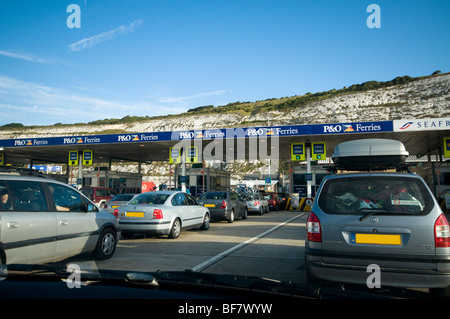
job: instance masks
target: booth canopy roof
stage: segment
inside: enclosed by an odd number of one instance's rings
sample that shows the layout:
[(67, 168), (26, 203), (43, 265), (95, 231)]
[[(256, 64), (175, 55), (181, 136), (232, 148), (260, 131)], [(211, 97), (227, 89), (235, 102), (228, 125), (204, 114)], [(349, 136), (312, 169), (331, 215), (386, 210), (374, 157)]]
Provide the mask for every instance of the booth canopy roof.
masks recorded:
[(4, 164), (55, 163), (67, 164), (69, 151), (80, 150), (93, 150), (93, 163), (104, 163), (121, 161), (138, 162), (169, 161), (169, 148), (179, 146), (182, 141), (188, 145), (208, 150), (205, 154), (214, 155), (216, 159), (230, 160), (237, 159), (255, 159), (272, 158), (289, 159), (291, 155), (291, 144), (306, 142), (325, 142), (327, 156), (331, 156), (337, 144), (350, 140), (368, 138), (382, 138), (398, 140), (403, 143), (410, 155), (423, 156), (429, 154), (441, 154), (443, 150), (443, 139), (450, 136), (450, 118), (440, 119), (366, 122), (334, 124), (299, 125), (249, 128), (196, 130), (187, 131), (142, 133), (115, 134), (111, 135), (27, 138), (0, 140), (0, 153), (4, 154)]

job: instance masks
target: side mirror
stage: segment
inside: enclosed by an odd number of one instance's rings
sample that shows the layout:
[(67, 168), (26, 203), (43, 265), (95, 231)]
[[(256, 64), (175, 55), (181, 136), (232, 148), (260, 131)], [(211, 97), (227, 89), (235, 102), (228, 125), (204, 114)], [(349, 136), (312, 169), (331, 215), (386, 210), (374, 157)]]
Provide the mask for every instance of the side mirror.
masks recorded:
[(95, 211), (94, 205), (93, 205), (89, 203), (83, 203), (82, 210), (82, 211), (87, 212)]

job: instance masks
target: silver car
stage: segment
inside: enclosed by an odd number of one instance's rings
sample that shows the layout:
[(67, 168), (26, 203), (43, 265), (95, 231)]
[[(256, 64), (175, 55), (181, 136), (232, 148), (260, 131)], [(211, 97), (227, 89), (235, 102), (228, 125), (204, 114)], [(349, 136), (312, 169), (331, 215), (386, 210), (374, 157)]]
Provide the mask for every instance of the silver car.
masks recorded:
[[(306, 268), (307, 278), (311, 280), (321, 279), (344, 283), (368, 284), (370, 280), (375, 280), (377, 276), (369, 277), (373, 272), (378, 271), (379, 286), (427, 288), (436, 288), (436, 291), (447, 293), (447, 288), (450, 284), (450, 227), (438, 203), (421, 177), (411, 173), (366, 172), (339, 174), (327, 176), (322, 182), (307, 221), (306, 256)], [(375, 148), (369, 150), (374, 154)]]
[(178, 238), (182, 229), (199, 228), (205, 230), (209, 228), (210, 222), (210, 214), (208, 209), (199, 205), (190, 195), (179, 191), (159, 191), (157, 192), (148, 192), (137, 195), (126, 205), (118, 208), (117, 213), (121, 230), (124, 237), (129, 237), (136, 233), (140, 233), (158, 235), (167, 235), (171, 238)]
[(249, 213), (250, 212), (255, 212), (261, 215), (265, 213), (269, 213), (269, 205), (267, 199), (260, 194), (256, 193), (256, 194), (249, 195), (246, 201)]
[(116, 218), (108, 212), (101, 210), (82, 194), (66, 184), (50, 179), (32, 176), (6, 175), (0, 174), (0, 259), (3, 264), (22, 263), (42, 263), (64, 259), (85, 252), (93, 252), (98, 259), (108, 259), (114, 254), (116, 246), (119, 226)]

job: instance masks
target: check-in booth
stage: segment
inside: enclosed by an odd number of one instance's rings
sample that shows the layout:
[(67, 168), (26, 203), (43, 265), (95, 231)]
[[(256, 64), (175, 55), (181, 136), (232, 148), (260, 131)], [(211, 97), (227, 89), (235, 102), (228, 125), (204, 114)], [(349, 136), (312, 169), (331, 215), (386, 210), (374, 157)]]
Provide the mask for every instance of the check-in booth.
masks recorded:
[(183, 179), (185, 180), (186, 184), (186, 188), (194, 197), (198, 197), (202, 194), (206, 192), (213, 191), (222, 191), (229, 190), (230, 186), (230, 172), (222, 169), (214, 168), (205, 168), (201, 167), (201, 164), (196, 164), (191, 167), (186, 169), (186, 177), (181, 175), (182, 170), (179, 166), (176, 170), (176, 174), (175, 178), (176, 182), (176, 188), (181, 188), (181, 184)]
[(311, 173), (307, 173), (307, 169), (306, 164), (302, 166), (295, 166), (292, 170), (289, 177), (290, 179), (291, 193), (299, 194), (300, 198), (307, 198), (307, 182), (310, 181), (311, 183), (311, 196), (314, 198), (322, 180), (326, 176), (330, 174), (329, 171), (321, 166), (311, 166)]
[(143, 175), (139, 173), (124, 172), (112, 171), (105, 167), (101, 167), (98, 169), (87, 171), (83, 171), (83, 177), (82, 186), (102, 187), (106, 187), (115, 189), (119, 194), (126, 193), (140, 193), (142, 186), (142, 179)]

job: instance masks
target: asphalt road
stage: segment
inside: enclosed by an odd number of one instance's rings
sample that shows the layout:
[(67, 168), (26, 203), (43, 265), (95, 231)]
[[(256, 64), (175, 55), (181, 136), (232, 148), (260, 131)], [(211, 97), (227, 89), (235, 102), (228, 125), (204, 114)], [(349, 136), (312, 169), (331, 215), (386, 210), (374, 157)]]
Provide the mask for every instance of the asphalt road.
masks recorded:
[(148, 237), (137, 235), (130, 239), (120, 239), (115, 254), (110, 260), (97, 262), (97, 268), (142, 271), (180, 271), (189, 270), (206, 273), (244, 275), (255, 276), (283, 281), (300, 282), (305, 282), (303, 263), (306, 213), (290, 211), (272, 211), (263, 215), (249, 215), (247, 220), (237, 219), (231, 224), (225, 221), (213, 221), (209, 230), (190, 230), (182, 232), (178, 239), (170, 239), (165, 236), (155, 237)]
[[(76, 262), (82, 269), (104, 269), (151, 272), (162, 271), (183, 271), (188, 270), (196, 272), (216, 274), (227, 274), (257, 277), (301, 285), (306, 283), (304, 260), (305, 230), (307, 213), (296, 211), (273, 211), (263, 215), (249, 215), (247, 220), (237, 219), (231, 224), (226, 221), (213, 221), (208, 230), (193, 230), (183, 231), (178, 239), (170, 239), (166, 236), (153, 237), (136, 234), (132, 239), (119, 239), (115, 254), (111, 259), (103, 261), (91, 261), (91, 254), (80, 255), (55, 263), (61, 266)], [(381, 289), (368, 291), (367, 287), (341, 286), (337, 284), (330, 284), (334, 288), (366, 292), (397, 298), (430, 298), (428, 290), (408, 289)]]

